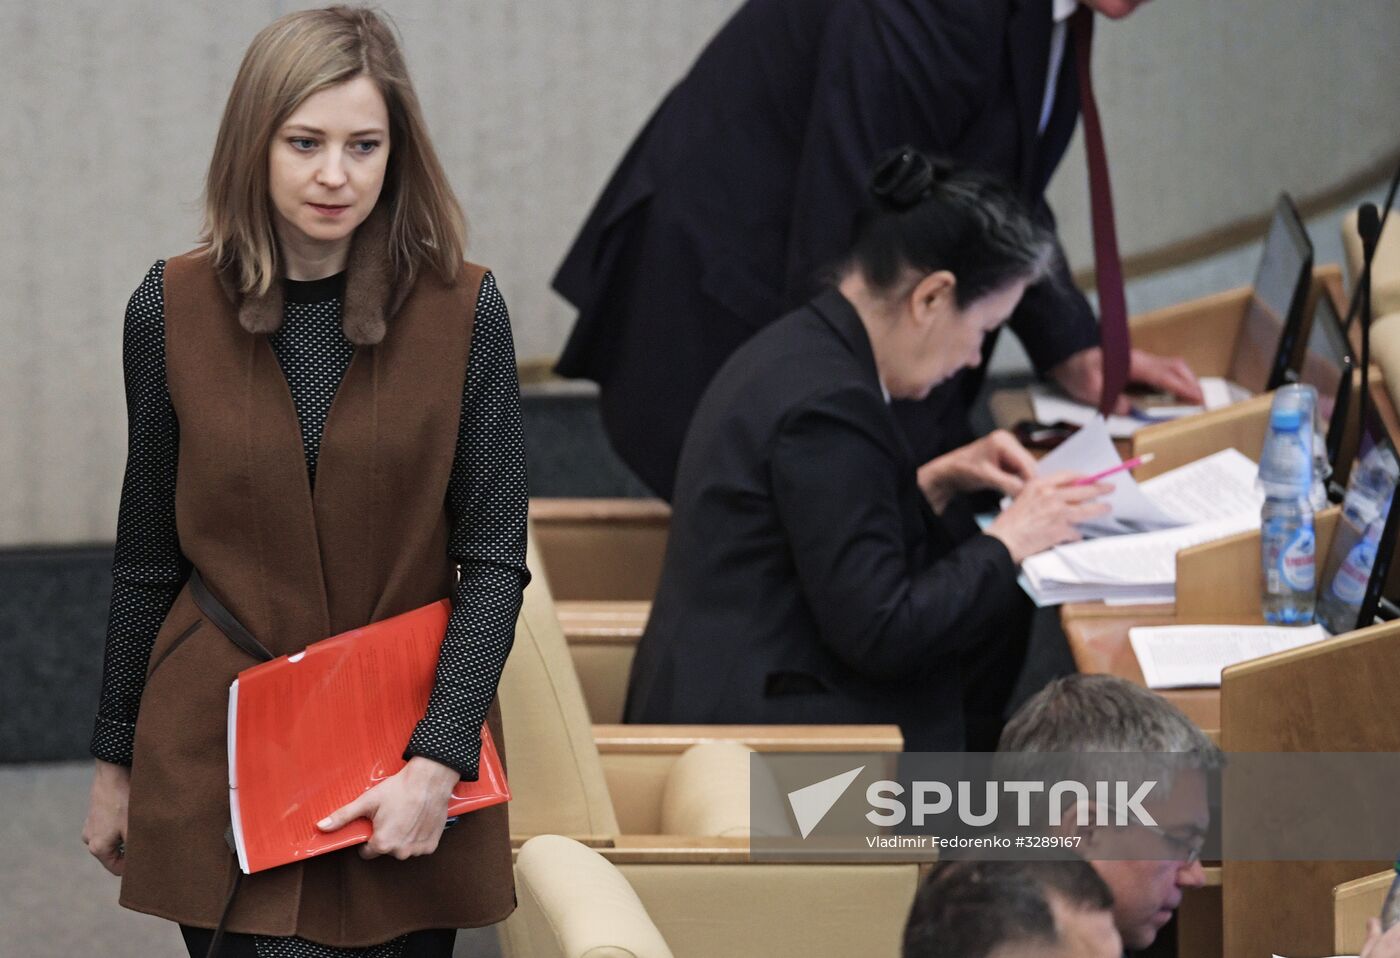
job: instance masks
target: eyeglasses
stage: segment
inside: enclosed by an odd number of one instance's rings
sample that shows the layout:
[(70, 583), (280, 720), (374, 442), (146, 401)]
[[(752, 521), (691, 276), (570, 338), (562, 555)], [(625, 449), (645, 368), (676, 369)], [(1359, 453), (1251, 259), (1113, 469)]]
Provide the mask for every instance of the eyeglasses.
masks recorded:
[(1179, 861), (1184, 866), (1188, 866), (1196, 862), (1200, 859), (1205, 842), (1205, 835), (1197, 835), (1189, 839), (1184, 838), (1170, 833), (1160, 826), (1150, 825), (1136, 821), (1138, 826), (1156, 834), (1173, 852), (1173, 858)]
[[(1205, 844), (1205, 836), (1200, 833), (1188, 839), (1171, 833), (1161, 826), (1145, 824), (1134, 816), (1129, 823), (1153, 833), (1173, 852), (1172, 858), (1180, 863), (1184, 867), (1199, 861)], [(1104, 805), (1109, 811), (1113, 811), (1113, 805)]]

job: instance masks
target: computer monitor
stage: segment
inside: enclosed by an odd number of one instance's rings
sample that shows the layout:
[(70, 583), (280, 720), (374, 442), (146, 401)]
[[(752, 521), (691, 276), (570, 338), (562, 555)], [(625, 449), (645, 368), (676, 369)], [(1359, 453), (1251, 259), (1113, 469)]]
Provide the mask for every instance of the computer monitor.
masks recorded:
[(1324, 291), (1318, 295), (1305, 350), (1297, 375), (1288, 377), (1314, 387), (1317, 392), (1318, 423), (1325, 433), (1328, 462), (1335, 468), (1346, 425), (1350, 402), (1354, 359), (1338, 313), (1330, 296)]
[(1312, 245), (1295, 205), (1287, 193), (1281, 193), (1276, 204), (1244, 319), (1236, 341), (1228, 379), (1255, 394), (1273, 390), (1284, 383), (1302, 323), (1313, 258)]
[[(1378, 541), (1375, 559), (1354, 627), (1362, 628), (1374, 623), (1378, 617), (1389, 619), (1400, 613), (1400, 583), (1389, 582), (1400, 525), (1400, 508), (1397, 508), (1396, 494), (1400, 494), (1400, 483), (1392, 493), (1388, 514)], [(1394, 444), (1379, 416), (1372, 409), (1360, 439), (1355, 462), (1360, 463), (1379, 445), (1395, 464), (1400, 462)], [(1342, 533), (1345, 520), (1339, 519), (1338, 534)]]

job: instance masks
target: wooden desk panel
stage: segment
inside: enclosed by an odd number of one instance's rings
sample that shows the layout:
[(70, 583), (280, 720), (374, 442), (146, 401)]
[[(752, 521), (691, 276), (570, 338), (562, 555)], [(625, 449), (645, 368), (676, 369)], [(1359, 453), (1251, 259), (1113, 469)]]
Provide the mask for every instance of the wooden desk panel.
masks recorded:
[[(1078, 671), (1082, 673), (1114, 675), (1145, 687), (1143, 674), (1128, 639), (1128, 632), (1131, 627), (1175, 624), (1170, 605), (1164, 605), (1156, 615), (1122, 615), (1122, 611), (1100, 606), (1096, 608), (1107, 613), (1116, 611), (1121, 614), (1095, 614), (1062, 618), (1063, 627)], [(1159, 690), (1159, 694), (1179, 708), (1196, 724), (1214, 738), (1218, 739), (1220, 727), (1220, 692), (1218, 688)], [(1142, 610), (1155, 607), (1137, 607)]]

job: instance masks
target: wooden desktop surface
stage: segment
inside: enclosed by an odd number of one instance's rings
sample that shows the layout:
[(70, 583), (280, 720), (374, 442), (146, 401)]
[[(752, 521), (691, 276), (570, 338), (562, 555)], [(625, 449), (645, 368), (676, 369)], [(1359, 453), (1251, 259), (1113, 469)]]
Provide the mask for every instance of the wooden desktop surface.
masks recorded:
[[(1145, 679), (1128, 639), (1128, 629), (1139, 626), (1160, 626), (1176, 624), (1174, 606), (1170, 604), (1147, 606), (1111, 607), (1100, 604), (1072, 604), (1062, 607), (1062, 623), (1078, 672), (1093, 674), (1111, 674), (1145, 687)], [(1159, 690), (1159, 694), (1175, 705), (1203, 730), (1218, 740), (1221, 723), (1220, 689), (1216, 687)]]

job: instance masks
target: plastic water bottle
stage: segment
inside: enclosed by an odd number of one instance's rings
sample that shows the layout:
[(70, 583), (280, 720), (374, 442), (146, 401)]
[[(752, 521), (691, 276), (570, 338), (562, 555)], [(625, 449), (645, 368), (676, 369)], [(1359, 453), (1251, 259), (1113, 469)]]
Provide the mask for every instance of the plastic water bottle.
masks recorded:
[(1322, 586), (1318, 602), (1318, 620), (1334, 635), (1357, 628), (1357, 617), (1374, 562), (1400, 468), (1385, 447), (1375, 447), (1352, 469), (1343, 503), (1343, 510), (1327, 560), (1323, 567)]
[(1307, 395), (1300, 390), (1279, 390), (1271, 410), (1268, 436), (1260, 462), (1259, 480), (1266, 496), (1261, 515), (1261, 560), (1263, 575), (1261, 602), (1265, 620), (1275, 625), (1307, 625), (1313, 621), (1316, 592), (1314, 518), (1310, 499), (1313, 487), (1312, 408)]
[(1258, 481), (1267, 496), (1285, 497), (1289, 496), (1310, 497), (1314, 483), (1313, 456), (1314, 431), (1312, 427), (1315, 391), (1312, 387), (1293, 384), (1277, 389), (1271, 408), (1268, 433), (1260, 459)]
[(1277, 625), (1307, 625), (1313, 622), (1315, 599), (1315, 539), (1312, 507), (1307, 499), (1299, 497), (1280, 498), (1267, 497), (1262, 510), (1262, 555), (1264, 571), (1263, 613), (1267, 622)]
[(1334, 569), (1324, 566), (1323, 585), (1317, 606), (1317, 620), (1332, 634), (1342, 634), (1358, 627), (1357, 620), (1375, 560), (1384, 520), (1377, 518), (1368, 525), (1363, 536), (1351, 546)]

